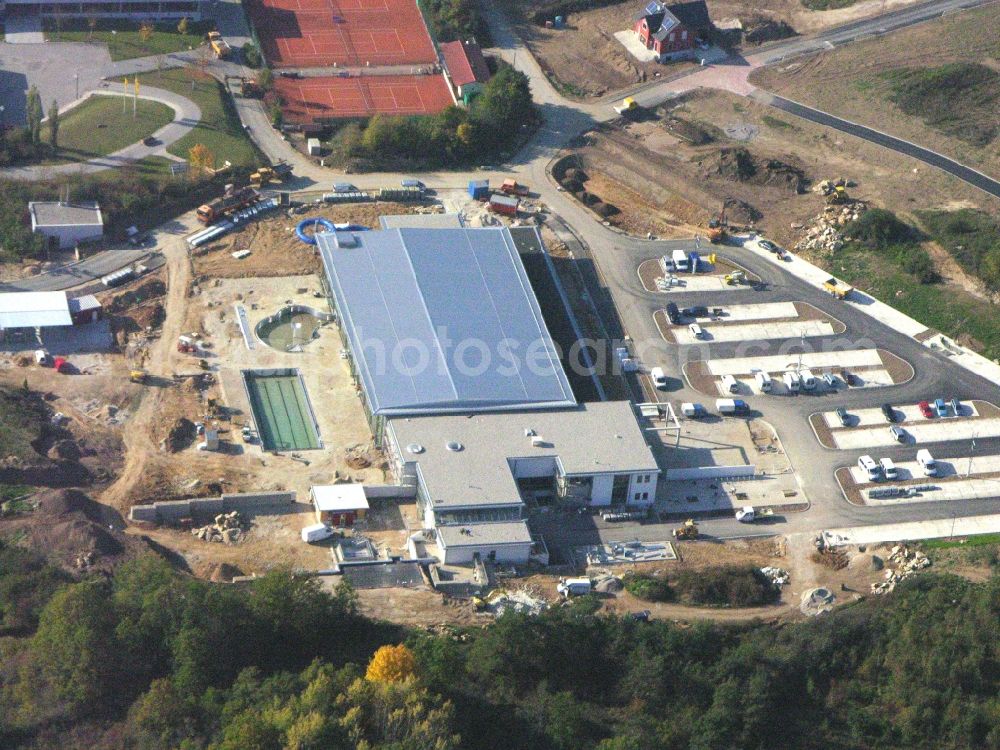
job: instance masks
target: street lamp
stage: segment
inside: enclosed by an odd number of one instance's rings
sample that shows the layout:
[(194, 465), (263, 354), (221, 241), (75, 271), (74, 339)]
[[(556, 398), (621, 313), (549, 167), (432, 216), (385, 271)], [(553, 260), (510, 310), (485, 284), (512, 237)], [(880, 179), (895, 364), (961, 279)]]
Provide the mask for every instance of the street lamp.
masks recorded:
[(74, 74), (75, 85), (75, 89), (76, 93), (75, 99), (79, 100), (79, 74)]

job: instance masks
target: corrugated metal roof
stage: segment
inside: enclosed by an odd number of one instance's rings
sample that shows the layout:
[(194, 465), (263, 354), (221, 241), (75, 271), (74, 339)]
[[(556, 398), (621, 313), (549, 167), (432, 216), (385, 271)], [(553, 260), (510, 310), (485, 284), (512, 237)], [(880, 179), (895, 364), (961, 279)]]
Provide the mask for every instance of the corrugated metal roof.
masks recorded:
[(65, 326), (72, 325), (68, 301), (65, 292), (17, 292), (13, 293), (0, 293), (0, 328), (22, 328)]
[(367, 397), (374, 414), (395, 415), (542, 408), (571, 405), (576, 402), (512, 238), (507, 228), (406, 229), (318, 235), (318, 242), (330, 288)]

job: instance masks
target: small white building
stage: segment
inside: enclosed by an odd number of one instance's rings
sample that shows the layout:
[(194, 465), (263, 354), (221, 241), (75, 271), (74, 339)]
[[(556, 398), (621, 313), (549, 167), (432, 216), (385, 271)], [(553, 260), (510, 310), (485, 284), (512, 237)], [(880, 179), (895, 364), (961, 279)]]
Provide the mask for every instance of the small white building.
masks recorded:
[(97, 240), (103, 237), (104, 221), (99, 205), (95, 202), (64, 203), (60, 202), (29, 202), (28, 206), (31, 219), (32, 231), (58, 241), (58, 248), (63, 249), (70, 249), (83, 242)]
[(314, 507), (317, 521), (338, 527), (350, 527), (358, 520), (363, 520), (370, 507), (367, 498), (363, 484), (339, 484), (337, 485), (313, 485), (310, 490), (310, 500)]
[(438, 543), (443, 556), (443, 564), (471, 564), (477, 552), (483, 562), (511, 564), (523, 564), (528, 561), (532, 546), (532, 540), (527, 524), (524, 520), (508, 522), (478, 523), (464, 525), (442, 526), (437, 528)]

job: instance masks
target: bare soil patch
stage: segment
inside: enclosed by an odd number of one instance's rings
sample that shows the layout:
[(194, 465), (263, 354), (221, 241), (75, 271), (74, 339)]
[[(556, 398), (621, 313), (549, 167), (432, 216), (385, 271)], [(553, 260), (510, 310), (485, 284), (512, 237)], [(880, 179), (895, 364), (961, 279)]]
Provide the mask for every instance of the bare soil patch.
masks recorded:
[[(767, 90), (881, 130), (890, 122), (892, 134), (915, 142), (990, 173), (995, 173), (1000, 167), (1000, 153), (996, 148), (996, 141), (978, 146), (954, 135), (950, 136), (924, 122), (932, 105), (931, 100), (923, 112), (919, 106), (909, 115), (893, 102), (893, 77), (906, 69), (919, 71), (952, 63), (976, 63), (995, 68), (998, 60), (996, 8), (992, 6), (955, 14), (905, 29), (884, 37), (858, 42), (784, 65), (763, 68), (751, 74), (751, 81)], [(970, 97), (965, 115), (976, 126), (997, 122), (996, 106), (978, 106)], [(932, 86), (937, 96), (945, 93)], [(962, 115), (954, 111), (950, 116)]]
[[(321, 217), (335, 223), (352, 223), (373, 228), (379, 227), (379, 215), (414, 214), (416, 206), (409, 204), (375, 202), (354, 204), (326, 204), (310, 205), (302, 213), (280, 214), (248, 223), (241, 230), (226, 235), (222, 240), (201, 247), (192, 252), (194, 272), (198, 277), (227, 278), (294, 276), (319, 272), (321, 265), (315, 247), (301, 242), (295, 234), (295, 227), (304, 218)], [(247, 249), (252, 254), (242, 259), (235, 259), (231, 253)]]

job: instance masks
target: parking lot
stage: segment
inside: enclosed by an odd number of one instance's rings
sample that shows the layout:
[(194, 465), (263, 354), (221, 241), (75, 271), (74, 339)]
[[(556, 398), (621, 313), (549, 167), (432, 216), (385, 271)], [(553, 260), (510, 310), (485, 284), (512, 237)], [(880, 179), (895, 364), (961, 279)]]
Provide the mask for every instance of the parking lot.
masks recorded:
[[(823, 313), (811, 305), (801, 302), (778, 302), (770, 303), (706, 307), (703, 315), (682, 314), (679, 323), (671, 324), (667, 313), (664, 309), (656, 311), (653, 315), (662, 336), (667, 343), (692, 344), (702, 342), (724, 342), (757, 341), (781, 339), (795, 340), (804, 337), (822, 337), (843, 333), (846, 328), (843, 323)], [(690, 327), (693, 322), (701, 329), (697, 335)]]
[[(708, 396), (749, 395), (761, 392), (754, 375), (758, 371), (767, 372), (773, 380), (769, 396), (785, 396), (800, 394), (824, 394), (835, 393), (845, 388), (853, 389), (895, 385), (910, 379), (913, 373), (912, 368), (904, 361), (884, 350), (865, 349), (839, 352), (810, 352), (795, 354), (703, 360), (686, 363), (683, 373), (693, 388)], [(816, 378), (815, 388), (792, 391), (782, 381), (785, 372), (807, 370)], [(722, 379), (731, 375), (737, 383), (735, 390), (726, 387)], [(827, 374), (831, 376), (832, 384), (826, 383), (822, 377)]]
[(997, 497), (1000, 493), (1000, 454), (942, 459), (935, 458), (937, 476), (927, 477), (919, 463), (915, 461), (902, 461), (895, 464), (898, 476), (895, 480), (871, 482), (866, 472), (857, 466), (845, 467), (837, 471), (837, 479), (846, 498), (853, 503), (874, 506), (929, 502), (972, 500)]
[(890, 432), (890, 425), (879, 408), (854, 409), (847, 412), (851, 426), (843, 427), (835, 410), (811, 415), (810, 420), (818, 440), (824, 447), (841, 450), (864, 449), (882, 446), (926, 444), (982, 438), (1000, 437), (1000, 408), (987, 402), (962, 402), (960, 415), (956, 416), (949, 406), (948, 416), (925, 418), (916, 405), (893, 406), (897, 425), (903, 432), (901, 441)]

